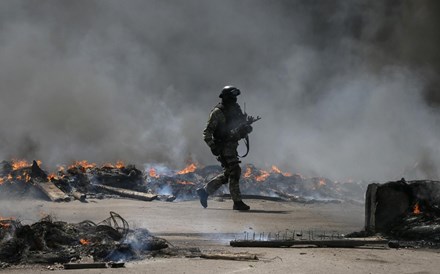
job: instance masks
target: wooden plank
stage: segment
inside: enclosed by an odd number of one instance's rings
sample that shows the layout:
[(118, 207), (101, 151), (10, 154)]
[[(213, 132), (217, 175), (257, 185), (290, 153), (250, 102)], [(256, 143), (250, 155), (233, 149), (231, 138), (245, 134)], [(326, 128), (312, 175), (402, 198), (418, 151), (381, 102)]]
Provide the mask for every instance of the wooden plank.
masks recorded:
[(108, 267), (106, 263), (96, 262), (98, 263), (68, 263), (64, 264), (64, 269), (84, 269), (101, 268), (106, 268)]
[(78, 191), (72, 191), (72, 196), (76, 199), (82, 202), (85, 202), (86, 200), (86, 194), (82, 193)]
[(147, 193), (141, 192), (125, 189), (108, 186), (97, 184), (95, 184), (96, 187), (106, 190), (110, 192), (122, 196), (120, 197), (125, 197), (146, 201), (151, 201), (156, 199), (158, 195)]
[(310, 245), (319, 247), (342, 248), (349, 248), (362, 246), (369, 245), (384, 245), (389, 242), (386, 240), (365, 240), (343, 239), (339, 239), (337, 240), (279, 240), (259, 241), (239, 240), (231, 241), (230, 245), (234, 247), (280, 247), (303, 246), (308, 246)]
[(228, 260), (247, 261), (254, 261), (258, 260), (258, 259), (257, 255), (253, 254), (234, 254), (216, 253), (203, 253), (199, 256), (202, 258), (209, 259)]
[(47, 181), (42, 181), (38, 179), (32, 179), (33, 182), (35, 186), (41, 190), (50, 200), (55, 202), (66, 201), (70, 201), (70, 199), (68, 195), (67, 195), (52, 183), (53, 182)]

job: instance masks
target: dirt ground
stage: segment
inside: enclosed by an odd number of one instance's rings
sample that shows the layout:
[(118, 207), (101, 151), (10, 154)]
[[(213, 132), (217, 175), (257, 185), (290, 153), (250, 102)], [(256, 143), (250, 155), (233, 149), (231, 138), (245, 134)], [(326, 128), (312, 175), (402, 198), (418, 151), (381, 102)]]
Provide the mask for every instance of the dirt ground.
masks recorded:
[[(76, 201), (67, 203), (55, 203), (35, 200), (19, 201), (0, 201), (0, 216), (13, 216), (27, 223), (35, 222), (42, 216), (50, 214), (59, 220), (70, 222), (79, 222), (87, 219), (97, 222), (107, 218), (110, 211), (115, 211), (127, 220), (131, 227), (145, 227), (155, 235), (166, 239), (176, 247), (197, 247), (206, 252), (220, 251), (227, 252), (246, 252), (258, 255), (259, 261), (234, 261), (193, 258), (156, 258), (126, 263), (126, 267), (121, 269), (64, 270), (57, 266), (51, 273), (64, 273), (68, 270), (72, 273), (150, 273), (390, 273), (440, 273), (440, 250), (389, 249), (385, 247), (365, 248), (323, 248), (303, 247), (281, 248), (236, 248), (229, 246), (229, 240), (243, 239), (245, 231), (258, 235), (263, 232), (302, 231), (316, 230), (343, 233), (362, 230), (364, 220), (364, 206), (350, 204), (303, 204), (287, 202), (278, 202), (259, 200), (246, 200), (252, 209), (248, 212), (239, 212), (231, 210), (233, 203), (229, 200), (221, 201), (209, 200), (209, 207), (203, 210), (198, 201), (170, 202), (153, 201), (147, 202), (125, 199), (107, 199), (103, 200), (89, 200), (88, 204)], [(1, 270), (4, 273), (35, 273), (48, 271), (48, 266), (15, 266)]]

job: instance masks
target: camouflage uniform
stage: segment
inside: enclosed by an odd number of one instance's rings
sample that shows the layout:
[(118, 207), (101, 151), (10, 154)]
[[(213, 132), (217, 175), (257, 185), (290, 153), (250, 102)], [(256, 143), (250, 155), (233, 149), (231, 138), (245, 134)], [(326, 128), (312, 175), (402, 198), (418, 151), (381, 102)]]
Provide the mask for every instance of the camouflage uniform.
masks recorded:
[(220, 103), (212, 110), (206, 127), (203, 133), (204, 139), (210, 148), (217, 147), (219, 150), (220, 154), (216, 159), (220, 162), (224, 172), (221, 174), (215, 177), (203, 187), (208, 195), (212, 195), (214, 193), (224, 184), (229, 183), (229, 188), (232, 200), (235, 202), (241, 202), (241, 195), (239, 185), (239, 181), (241, 173), (241, 169), (239, 163), (237, 148), (240, 137), (230, 133), (235, 128), (241, 123), (246, 120), (246, 116), (242, 111), (239, 104), (235, 103), (227, 105)]

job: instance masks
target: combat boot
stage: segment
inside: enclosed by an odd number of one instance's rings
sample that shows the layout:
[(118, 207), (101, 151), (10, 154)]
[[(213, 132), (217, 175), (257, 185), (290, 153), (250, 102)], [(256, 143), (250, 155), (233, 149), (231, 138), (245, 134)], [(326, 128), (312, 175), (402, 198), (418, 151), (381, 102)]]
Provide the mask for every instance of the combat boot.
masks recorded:
[(208, 204), (207, 203), (208, 194), (204, 188), (200, 188), (196, 190), (197, 193), (199, 197), (201, 205), (205, 208), (207, 208)]
[(250, 206), (246, 205), (243, 201), (237, 201), (239, 202), (234, 201), (233, 210), (246, 211), (250, 209)]

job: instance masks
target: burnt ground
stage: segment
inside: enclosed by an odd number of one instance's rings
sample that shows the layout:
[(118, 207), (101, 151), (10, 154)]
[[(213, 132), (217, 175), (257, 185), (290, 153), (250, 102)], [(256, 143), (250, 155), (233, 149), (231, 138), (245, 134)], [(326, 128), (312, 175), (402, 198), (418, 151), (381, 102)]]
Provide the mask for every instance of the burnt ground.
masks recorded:
[[(73, 223), (86, 220), (99, 221), (108, 217), (110, 211), (115, 211), (125, 218), (132, 228), (146, 228), (155, 235), (166, 239), (174, 246), (183, 248), (198, 247), (203, 251), (212, 252), (217, 251), (237, 253), (246, 252), (258, 255), (260, 261), (238, 261), (212, 260), (197, 258), (167, 258), (159, 257), (126, 263), (125, 273), (231, 273), (235, 272), (256, 273), (438, 273), (440, 250), (414, 249), (391, 249), (386, 247), (362, 248), (321, 248), (305, 247), (283, 248), (234, 248), (229, 246), (229, 240), (244, 238), (244, 232), (253, 233), (269, 232), (276, 233), (287, 229), (305, 232), (311, 230), (344, 233), (362, 230), (364, 223), (364, 206), (351, 203), (307, 204), (257, 200), (246, 200), (253, 210), (249, 212), (237, 212), (231, 210), (232, 204), (230, 200), (219, 201), (209, 200), (209, 207), (203, 210), (197, 201), (170, 202), (156, 201), (148, 202), (125, 199), (112, 199), (96, 200), (90, 199), (87, 204), (77, 201), (66, 203), (57, 203), (35, 200), (8, 201), (2, 200), (0, 215), (18, 218), (24, 223), (32, 223), (49, 214), (56, 219)], [(25, 266), (14, 266), (1, 270), (4, 273), (25, 273), (46, 272), (49, 268), (56, 269), (51, 273), (61, 273), (67, 271), (58, 266), (29, 265)], [(121, 269), (90, 269), (88, 270), (69, 270), (78, 273), (119, 273)]]

